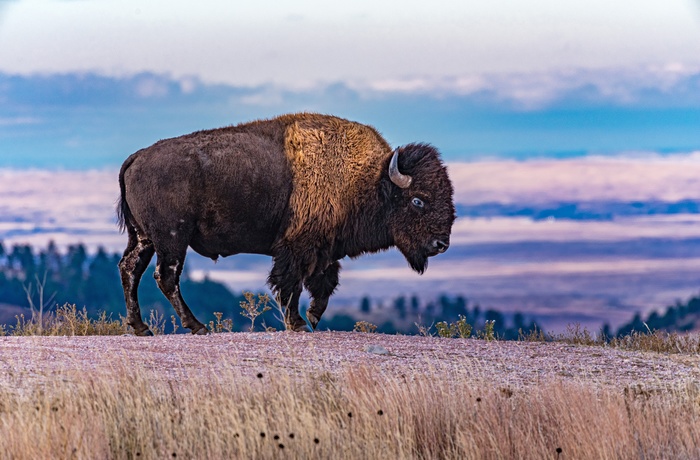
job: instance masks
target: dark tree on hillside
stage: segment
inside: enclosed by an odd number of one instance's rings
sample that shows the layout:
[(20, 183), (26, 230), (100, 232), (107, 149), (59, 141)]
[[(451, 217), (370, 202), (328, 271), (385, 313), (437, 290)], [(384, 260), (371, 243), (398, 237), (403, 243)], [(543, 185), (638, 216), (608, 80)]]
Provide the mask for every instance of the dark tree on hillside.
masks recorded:
[(633, 331), (644, 333), (650, 331), (683, 332), (700, 329), (700, 297), (694, 296), (684, 303), (678, 300), (674, 305), (666, 306), (666, 310), (661, 313), (654, 311), (650, 313), (645, 320), (640, 313), (635, 314), (631, 321), (619, 327), (617, 331), (617, 336), (627, 335)]
[(10, 266), (22, 274), (24, 280), (30, 280), (34, 278), (37, 273), (36, 270), (36, 263), (32, 249), (32, 247), (28, 245), (15, 245), (10, 255)]
[(407, 310), (406, 305), (406, 298), (402, 296), (397, 298), (396, 298), (394, 302), (394, 308), (396, 311), (400, 319), (405, 319)]
[(101, 247), (89, 263), (83, 289), (85, 300), (89, 313), (94, 315), (101, 311), (106, 311), (114, 313), (114, 307), (123, 303), (123, 296), (120, 277), (117, 266), (119, 259), (118, 254), (110, 255)]
[(617, 334), (618, 336), (627, 335), (634, 331), (639, 332), (645, 332), (646, 328), (639, 312), (637, 312), (634, 316), (631, 322), (630, 322), (625, 325), (621, 326), (618, 330)]
[(52, 240), (45, 251), (41, 251), (39, 255), (39, 260), (38, 273), (47, 273), (49, 278), (57, 281), (63, 271), (63, 259), (54, 242)]
[(454, 299), (452, 299), (445, 295), (441, 295), (439, 300), (441, 311), (441, 318), (445, 321), (456, 321), (460, 315), (464, 316), (468, 316), (467, 303), (465, 297), (459, 296)]
[(66, 257), (66, 262), (64, 270), (64, 282), (65, 290), (73, 295), (76, 303), (84, 305), (86, 301), (84, 281), (85, 281), (85, 266), (87, 259), (87, 252), (83, 244), (73, 245), (68, 247), (68, 251)]
[(370, 297), (364, 296), (361, 301), (360, 306), (360, 311), (365, 314), (369, 314), (371, 310), (371, 302), (369, 298)]
[(700, 297), (693, 297), (688, 301), (687, 306), (687, 310), (689, 314), (693, 314), (700, 313)]
[(513, 327), (516, 329), (522, 329), (524, 330), (526, 328), (524, 315), (520, 312), (518, 312), (514, 314), (513, 319)]
[(419, 313), (420, 309), (420, 302), (419, 298), (415, 295), (411, 296), (410, 305), (411, 312), (413, 315), (417, 315)]
[(505, 323), (505, 319), (504, 315), (500, 312), (495, 310), (487, 310), (485, 313), (485, 321), (489, 321), (489, 322), (493, 321), (496, 327), (502, 327)]

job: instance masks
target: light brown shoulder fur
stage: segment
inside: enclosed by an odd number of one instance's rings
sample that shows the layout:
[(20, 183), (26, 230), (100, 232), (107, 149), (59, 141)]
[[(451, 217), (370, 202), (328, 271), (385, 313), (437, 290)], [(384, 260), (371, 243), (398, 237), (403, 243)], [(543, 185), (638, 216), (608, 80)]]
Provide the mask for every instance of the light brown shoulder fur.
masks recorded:
[(314, 114), (297, 114), (281, 117), (281, 121), (287, 126), (285, 132), (285, 152), (291, 166), (294, 186), (290, 200), (292, 215), (285, 237), (288, 241), (309, 235), (326, 239), (321, 244), (332, 242), (338, 229), (352, 210), (360, 206), (367, 199), (375, 199), (376, 187), (380, 179), (384, 162), (391, 154), (391, 148), (374, 128), (336, 117)]

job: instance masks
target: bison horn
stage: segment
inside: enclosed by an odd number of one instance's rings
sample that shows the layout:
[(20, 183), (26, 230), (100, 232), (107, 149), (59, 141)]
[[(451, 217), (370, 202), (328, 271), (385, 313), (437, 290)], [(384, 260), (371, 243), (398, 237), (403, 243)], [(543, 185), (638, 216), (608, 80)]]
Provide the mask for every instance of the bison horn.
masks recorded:
[(407, 188), (411, 185), (412, 181), (412, 177), (409, 175), (405, 175), (400, 172), (398, 166), (398, 149), (394, 151), (394, 152), (390, 162), (389, 169), (389, 176), (392, 182), (398, 186), (403, 189)]

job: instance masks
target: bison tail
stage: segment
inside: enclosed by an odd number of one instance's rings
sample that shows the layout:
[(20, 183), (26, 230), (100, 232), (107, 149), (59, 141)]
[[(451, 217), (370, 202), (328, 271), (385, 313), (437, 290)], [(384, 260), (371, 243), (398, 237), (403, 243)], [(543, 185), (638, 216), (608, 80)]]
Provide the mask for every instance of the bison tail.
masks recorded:
[(124, 233), (130, 225), (129, 220), (130, 222), (131, 215), (130, 210), (128, 205), (123, 194), (118, 198), (117, 209), (117, 213), (118, 225), (121, 233)]
[(120, 195), (117, 202), (116, 210), (119, 229), (123, 233), (134, 226), (132, 222), (133, 218), (130, 208), (126, 199), (126, 188), (124, 180), (124, 174), (133, 161), (135, 156), (131, 155), (123, 164), (119, 174)]

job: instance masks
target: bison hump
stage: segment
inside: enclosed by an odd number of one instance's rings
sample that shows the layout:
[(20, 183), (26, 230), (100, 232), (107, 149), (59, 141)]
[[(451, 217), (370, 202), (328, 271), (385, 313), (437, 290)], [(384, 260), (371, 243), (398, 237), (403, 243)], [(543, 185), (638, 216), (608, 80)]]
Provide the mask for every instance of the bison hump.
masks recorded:
[(296, 120), (287, 127), (285, 133), (285, 153), (290, 164), (293, 177), (293, 189), (290, 199), (291, 221), (284, 238), (291, 240), (308, 235), (312, 238), (332, 239), (352, 211), (356, 211), (368, 200), (376, 199), (376, 192), (385, 159), (391, 155), (391, 149), (384, 139), (371, 127), (335, 117), (312, 116)]

